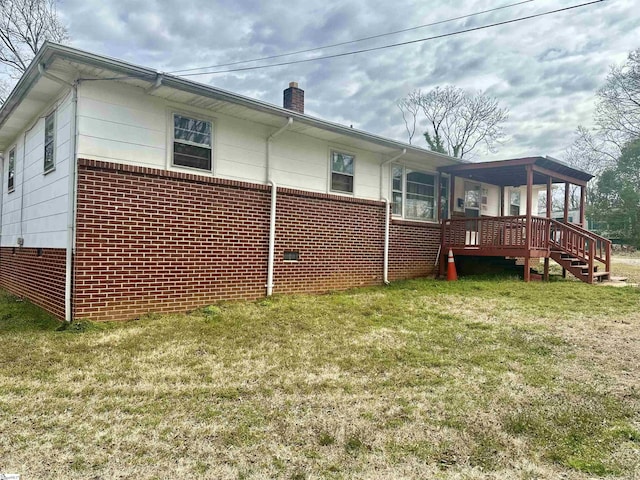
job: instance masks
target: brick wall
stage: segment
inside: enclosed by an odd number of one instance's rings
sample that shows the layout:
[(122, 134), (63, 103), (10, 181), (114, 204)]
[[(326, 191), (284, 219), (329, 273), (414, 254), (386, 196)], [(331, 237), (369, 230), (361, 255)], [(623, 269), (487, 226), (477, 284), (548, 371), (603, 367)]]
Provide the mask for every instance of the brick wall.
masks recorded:
[(393, 220), (390, 230), (389, 269), (389, 280), (394, 280), (423, 277), (434, 274), (439, 270), (435, 263), (440, 242), (441, 229), (439, 224)]
[[(259, 298), (266, 293), (270, 198), (270, 187), (188, 174), (85, 160), (79, 160), (76, 253), (74, 264), (74, 317), (105, 320), (133, 318), (149, 312), (173, 312), (184, 311), (222, 300)], [(384, 239), (384, 204), (378, 202), (279, 188), (276, 230), (274, 293), (317, 292), (381, 283)], [(391, 233), (391, 271), (394, 279), (419, 276), (434, 271), (427, 265), (432, 254), (421, 252), (424, 246), (431, 252), (430, 240), (439, 241), (439, 227), (394, 224)], [(284, 260), (285, 252), (298, 252), (298, 261)], [(419, 243), (393, 247), (395, 241)]]
[(66, 253), (65, 249), (56, 249), (46, 248), (42, 249), (39, 256), (39, 249), (34, 248), (2, 247), (0, 251), (0, 286), (15, 295), (27, 298), (35, 304), (50, 312), (60, 319), (64, 319), (65, 275)]
[[(384, 205), (380, 202), (374, 202), (321, 194), (297, 193), (283, 188), (278, 193), (278, 203), (276, 221), (275, 271), (274, 292), (279, 293), (302, 292), (318, 292), (360, 286), (381, 284), (383, 276), (384, 232)], [(285, 251), (299, 252), (299, 260), (295, 262), (284, 261)]]

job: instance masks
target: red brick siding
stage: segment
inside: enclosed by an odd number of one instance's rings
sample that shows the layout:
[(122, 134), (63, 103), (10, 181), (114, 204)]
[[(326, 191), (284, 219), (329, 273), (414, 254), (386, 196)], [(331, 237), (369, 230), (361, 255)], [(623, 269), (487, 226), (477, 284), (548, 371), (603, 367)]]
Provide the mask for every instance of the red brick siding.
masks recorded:
[(1, 247), (0, 252), (0, 286), (15, 295), (28, 298), (32, 302), (48, 311), (60, 319), (64, 319), (65, 277), (66, 249), (46, 248), (42, 249), (42, 255), (38, 257), (38, 248), (15, 248), (15, 254), (13, 247)]
[(439, 224), (393, 220), (390, 230), (389, 269), (389, 280), (394, 280), (423, 277), (436, 273), (438, 269), (435, 263), (440, 241), (441, 230)]
[[(270, 198), (270, 187), (194, 175), (93, 161), (81, 160), (79, 164), (76, 256), (74, 263), (74, 316), (105, 320), (131, 318), (150, 312), (178, 312), (209, 304), (218, 300), (259, 298), (266, 293)], [(279, 188), (277, 208), (274, 293), (317, 292), (381, 283), (384, 239), (384, 205), (378, 202)], [(421, 271), (432, 272), (422, 266), (424, 254), (420, 250), (430, 238), (439, 238), (439, 233), (422, 238), (423, 226), (404, 226), (401, 230), (395, 224), (391, 231), (392, 242), (419, 239), (420, 245), (397, 247), (395, 260), (405, 266), (395, 266), (396, 278), (419, 276)], [(284, 251), (299, 251), (299, 262), (284, 262)]]
[(128, 171), (84, 166), (88, 162), (80, 162), (78, 182), (77, 231), (76, 237), (74, 318), (116, 319), (131, 318), (150, 312), (170, 312), (183, 311), (224, 299), (245, 299), (256, 298), (264, 294), (268, 235), (269, 192), (265, 189), (250, 189), (237, 182), (218, 183), (187, 180), (181, 175), (156, 175), (146, 168), (126, 167)]
[[(368, 285), (381, 284), (383, 276), (384, 234), (384, 205), (378, 202), (349, 202), (335, 196), (320, 198), (293, 194), (285, 192), (278, 194), (276, 229), (274, 292), (280, 293), (301, 292), (319, 292)], [(288, 262), (283, 260), (285, 251), (298, 251), (300, 256), (298, 262)]]

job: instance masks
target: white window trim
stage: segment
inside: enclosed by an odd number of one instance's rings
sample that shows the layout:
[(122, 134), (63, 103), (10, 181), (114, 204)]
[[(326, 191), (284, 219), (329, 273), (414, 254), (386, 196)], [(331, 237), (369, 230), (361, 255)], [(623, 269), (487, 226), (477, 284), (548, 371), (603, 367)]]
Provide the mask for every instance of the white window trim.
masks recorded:
[[(346, 196), (350, 197), (354, 197), (356, 193), (356, 187), (357, 159), (357, 155), (353, 152), (346, 149), (341, 148), (329, 147), (328, 170), (328, 176), (327, 193)], [(352, 176), (353, 180), (353, 192), (347, 192), (339, 190), (334, 190), (332, 187), (333, 161), (333, 153), (337, 153), (349, 155), (353, 157), (353, 172)]]
[[(466, 211), (467, 209), (474, 210), (478, 210), (479, 216), (482, 208), (482, 183), (478, 182), (471, 181), (465, 180), (464, 183), (464, 200), (463, 211)], [(468, 190), (467, 185), (475, 186), (479, 187), (480, 197), (478, 200), (478, 207), (471, 207), (467, 205), (467, 196), (466, 194)]]
[[(170, 171), (186, 171), (208, 176), (214, 176), (215, 172), (216, 158), (216, 144), (217, 140), (216, 129), (216, 118), (197, 112), (173, 108), (167, 109), (167, 142), (166, 169)], [(175, 165), (173, 161), (174, 137), (174, 115), (188, 117), (197, 120), (210, 122), (211, 128), (211, 142), (210, 146), (211, 152), (211, 169), (207, 170), (191, 167), (179, 165)], [(194, 146), (203, 146), (202, 144), (193, 143)], [(180, 143), (191, 144), (191, 142), (183, 141)]]
[[(393, 200), (393, 174), (394, 167), (398, 167), (402, 169), (402, 214), (392, 214), (393, 218), (405, 220), (411, 222), (434, 223), (440, 223), (440, 213), (438, 210), (438, 200), (440, 193), (438, 189), (440, 174), (435, 171), (422, 169), (400, 164), (391, 164), (388, 171), (389, 179), (390, 180), (389, 185), (391, 194), (390, 198)], [(408, 170), (434, 176), (434, 218), (430, 219), (424, 219), (409, 217), (405, 215), (406, 197), (407, 192), (406, 185), (407, 170)]]
[[(43, 153), (43, 175), (46, 175), (52, 172), (56, 169), (56, 163), (57, 157), (56, 153), (57, 147), (57, 128), (58, 122), (57, 109), (54, 109), (47, 114), (44, 118), (44, 124)], [(53, 117), (53, 137), (52, 142), (53, 146), (52, 157), (52, 165), (50, 168), (46, 169), (44, 164), (45, 160), (46, 144), (46, 122), (49, 117)]]

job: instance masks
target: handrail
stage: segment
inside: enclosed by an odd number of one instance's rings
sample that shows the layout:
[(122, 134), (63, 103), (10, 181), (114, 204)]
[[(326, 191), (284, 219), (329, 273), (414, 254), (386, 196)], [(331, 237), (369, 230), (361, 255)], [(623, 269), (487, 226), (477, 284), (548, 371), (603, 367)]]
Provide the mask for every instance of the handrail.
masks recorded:
[(446, 248), (477, 249), (489, 249), (498, 252), (505, 250), (545, 250), (550, 253), (551, 249), (557, 249), (573, 255), (589, 264), (591, 277), (593, 274), (593, 259), (605, 264), (607, 273), (610, 271), (611, 253), (611, 241), (576, 225), (564, 223), (550, 218), (535, 216), (531, 216), (530, 233), (527, 239), (527, 216), (504, 216), (502, 217), (474, 217), (442, 220), (441, 245)]

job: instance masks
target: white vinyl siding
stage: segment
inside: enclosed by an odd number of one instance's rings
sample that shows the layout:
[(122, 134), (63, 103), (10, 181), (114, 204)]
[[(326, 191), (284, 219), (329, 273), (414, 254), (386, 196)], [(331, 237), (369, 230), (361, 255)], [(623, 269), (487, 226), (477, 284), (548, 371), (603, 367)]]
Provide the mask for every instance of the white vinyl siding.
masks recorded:
[[(18, 246), (18, 238), (24, 238), (24, 248), (64, 248), (67, 242), (68, 204), (68, 175), (70, 162), (71, 116), (72, 108), (71, 93), (55, 104), (55, 121), (49, 124), (49, 133), (45, 133), (47, 120), (50, 116), (51, 105), (39, 118), (16, 137), (15, 146), (11, 148), (15, 155), (14, 192), (4, 191), (2, 195), (2, 246)], [(53, 141), (48, 145), (56, 168), (50, 168), (47, 174), (43, 176), (43, 167), (45, 163), (45, 146), (53, 135)], [(8, 183), (8, 170), (5, 179)]]

